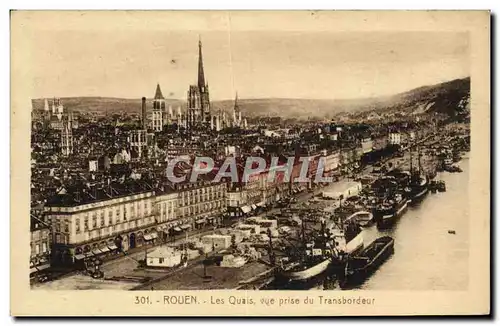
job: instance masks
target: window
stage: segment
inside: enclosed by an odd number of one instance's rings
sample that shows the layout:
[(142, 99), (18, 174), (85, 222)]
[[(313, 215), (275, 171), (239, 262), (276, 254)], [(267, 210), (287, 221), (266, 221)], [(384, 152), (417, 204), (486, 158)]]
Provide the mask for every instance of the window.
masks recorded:
[(112, 222), (113, 217), (113, 213), (111, 209), (108, 211), (108, 224), (113, 224), (113, 220)]
[(66, 221), (64, 223), (64, 231), (66, 234), (69, 233), (69, 223), (70, 222)]
[(164, 262), (164, 258), (159, 258), (159, 264), (163, 264)]
[(48, 251), (48, 249), (47, 242), (42, 242), (42, 253), (44, 253)]
[(35, 249), (35, 254), (39, 254), (40, 252), (40, 245), (38, 244), (36, 244)]
[(92, 228), (96, 228), (97, 226), (97, 217), (96, 213), (93, 213), (92, 218)]
[(88, 224), (89, 226), (88, 215), (86, 215), (84, 219), (84, 231), (87, 231), (89, 229)]
[(100, 219), (101, 217), (101, 227), (104, 227), (105, 225), (105, 218), (104, 211), (102, 211), (101, 214)]
[(75, 223), (75, 230), (77, 234), (80, 233), (80, 219), (78, 218), (76, 218)]
[(115, 212), (116, 222), (116, 223), (120, 223), (120, 208), (117, 208)]
[(127, 221), (127, 206), (124, 206), (123, 215), (123, 220), (126, 221)]

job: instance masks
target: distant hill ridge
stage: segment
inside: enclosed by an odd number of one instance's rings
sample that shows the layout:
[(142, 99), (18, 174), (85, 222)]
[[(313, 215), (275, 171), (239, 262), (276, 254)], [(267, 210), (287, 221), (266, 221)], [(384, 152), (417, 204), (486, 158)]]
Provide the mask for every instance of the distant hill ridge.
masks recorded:
[[(259, 116), (277, 116), (285, 118), (310, 117), (330, 117), (342, 112), (354, 112), (373, 111), (377, 112), (390, 111), (412, 111), (419, 110), (423, 112), (437, 112), (452, 115), (458, 110), (461, 102), (470, 96), (470, 76), (438, 84), (419, 87), (412, 90), (391, 96), (368, 98), (338, 100), (316, 99), (267, 98), (259, 99), (238, 99), (238, 104), (244, 115), (252, 117)], [(80, 112), (99, 112), (108, 114), (121, 113), (141, 113), (141, 99), (129, 99), (106, 97), (67, 97), (61, 98), (65, 107)], [(228, 111), (232, 109), (234, 104), (233, 100), (211, 101), (212, 108)], [(185, 108), (186, 104), (184, 100), (166, 99), (167, 108), (170, 104), (175, 113), (178, 106)], [(43, 109), (45, 99), (34, 99), (33, 103), (34, 109)], [(150, 109), (152, 99), (148, 99), (147, 104)]]

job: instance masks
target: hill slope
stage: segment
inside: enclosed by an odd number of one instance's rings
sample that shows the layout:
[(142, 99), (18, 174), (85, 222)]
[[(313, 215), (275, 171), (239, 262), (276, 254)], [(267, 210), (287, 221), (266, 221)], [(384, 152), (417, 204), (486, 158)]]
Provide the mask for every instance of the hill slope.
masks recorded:
[[(258, 99), (239, 99), (238, 104), (244, 115), (252, 117), (259, 116), (277, 116), (285, 118), (331, 117), (341, 112), (385, 111), (402, 112), (436, 112), (454, 115), (459, 110), (467, 109), (463, 101), (468, 98), (470, 93), (470, 78), (468, 77), (439, 84), (421, 87), (392, 96), (343, 100), (301, 99), (274, 98)], [(108, 114), (119, 113), (139, 113), (141, 109), (141, 99), (127, 99), (103, 97), (69, 97), (61, 99), (65, 107), (79, 112), (99, 112)], [(234, 104), (234, 100), (212, 101), (212, 108), (230, 111)], [(178, 106), (185, 108), (185, 101), (168, 99), (166, 102), (167, 108), (170, 104), (175, 111)], [(44, 99), (34, 99), (34, 109), (43, 109)], [(152, 99), (146, 100), (150, 108)]]

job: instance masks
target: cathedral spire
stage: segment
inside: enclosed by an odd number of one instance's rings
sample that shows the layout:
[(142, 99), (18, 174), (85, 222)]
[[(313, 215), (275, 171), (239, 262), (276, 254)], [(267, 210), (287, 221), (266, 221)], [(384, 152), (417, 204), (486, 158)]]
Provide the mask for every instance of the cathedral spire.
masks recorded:
[(234, 106), (234, 111), (237, 112), (239, 111), (238, 100), (238, 92), (236, 92)]
[(199, 40), (199, 53), (198, 72), (198, 86), (201, 92), (205, 87), (205, 80), (203, 63), (202, 50), (202, 46), (201, 37)]

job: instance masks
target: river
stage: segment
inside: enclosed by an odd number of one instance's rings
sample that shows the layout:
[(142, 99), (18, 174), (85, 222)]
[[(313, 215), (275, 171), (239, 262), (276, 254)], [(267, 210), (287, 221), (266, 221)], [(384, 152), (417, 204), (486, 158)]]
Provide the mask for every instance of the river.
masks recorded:
[[(447, 191), (435, 194), (429, 193), (422, 203), (416, 207), (410, 207), (393, 228), (384, 232), (378, 231), (376, 225), (365, 229), (365, 246), (378, 237), (385, 235), (393, 237), (395, 241), (394, 253), (374, 274), (357, 287), (366, 290), (465, 290), (468, 286), (469, 228), (469, 185), (468, 181), (469, 171), (469, 158), (464, 158), (459, 163), (464, 173), (439, 173), (435, 180), (445, 180)], [(324, 280), (312, 289), (339, 289), (337, 282), (330, 280)], [(456, 234), (449, 234), (448, 230), (454, 230)]]

